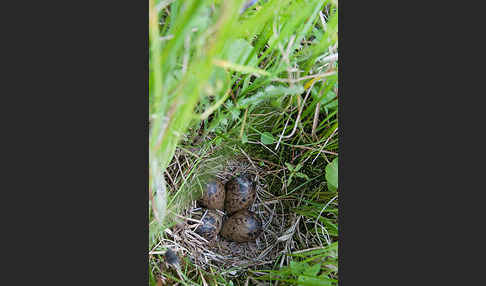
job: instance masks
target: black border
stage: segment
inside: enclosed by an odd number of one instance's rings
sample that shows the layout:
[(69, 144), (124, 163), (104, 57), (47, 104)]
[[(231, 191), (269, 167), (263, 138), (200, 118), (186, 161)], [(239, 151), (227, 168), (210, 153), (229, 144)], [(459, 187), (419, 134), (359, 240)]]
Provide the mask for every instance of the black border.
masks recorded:
[[(470, 89), (469, 69), (462, 66), (465, 62), (476, 62), (477, 58), (443, 62), (449, 55), (456, 54), (457, 44), (452, 35), (462, 35), (475, 25), (457, 28), (468, 21), (454, 17), (451, 27), (445, 27), (442, 23), (450, 23), (448, 14), (458, 15), (456, 6), (428, 4), (420, 5), (392, 2), (356, 2), (343, 8), (344, 1), (339, 1), (339, 134), (340, 138), (339, 179), (340, 204), (339, 219), (339, 285), (469, 285), (478, 284), (465, 282), (469, 279), (466, 253), (476, 253), (476, 249), (468, 251), (462, 248), (471, 247), (469, 231), (476, 228), (469, 224), (477, 215), (470, 213), (475, 200), (463, 192), (467, 189), (477, 190), (482, 183), (469, 187), (471, 176), (462, 179), (463, 173), (471, 174), (468, 163), (461, 161), (466, 157), (477, 158), (477, 152), (464, 151), (474, 146), (464, 138), (475, 132), (462, 132), (476, 120), (467, 120), (474, 111), (476, 104), (462, 98), (466, 94), (476, 94), (484, 88)], [(471, 49), (461, 45), (467, 55)], [(470, 14), (464, 14), (467, 19), (474, 19)], [(462, 104), (456, 100), (460, 94)], [(459, 148), (461, 155), (454, 152)]]
[[(3, 81), (13, 88), (4, 94), (6, 100), (19, 102), (3, 102), (4, 110), (12, 112), (7, 123), (15, 133), (2, 135), (11, 140), (12, 146), (5, 149), (11, 156), (6, 173), (5, 181), (11, 180), (11, 186), (5, 189), (15, 198), (4, 205), (13, 206), (6, 217), (14, 228), (3, 230), (4, 238), (12, 237), (11, 242), (4, 241), (7, 251), (3, 254), (12, 267), (4, 271), (6, 278), (10, 275), (15, 284), (84, 285), (148, 285), (148, 36), (148, 1), (83, 1), (69, 5), (63, 2), (52, 5), (42, 2), (19, 6), (20, 16), (8, 9), (13, 18), (8, 28), (15, 39), (3, 38), (13, 49), (8, 54), (12, 67)], [(19, 77), (16, 83), (13, 76)]]

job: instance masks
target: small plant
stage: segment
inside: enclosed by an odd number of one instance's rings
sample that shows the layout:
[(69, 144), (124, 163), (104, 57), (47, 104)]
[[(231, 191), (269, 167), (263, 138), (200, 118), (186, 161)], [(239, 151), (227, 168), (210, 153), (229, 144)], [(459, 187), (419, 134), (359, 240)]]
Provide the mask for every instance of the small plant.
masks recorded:
[(300, 163), (296, 166), (294, 166), (288, 163), (285, 163), (286, 167), (289, 169), (290, 173), (290, 174), (287, 180), (287, 184), (290, 185), (294, 176), (308, 180), (309, 180), (309, 177), (304, 173), (299, 172), (299, 171), (302, 167), (303, 166), (302, 163)]
[(288, 266), (277, 270), (265, 271), (269, 273), (257, 279), (266, 280), (275, 280), (282, 281), (284, 285), (303, 285), (307, 286), (322, 285), (337, 285), (338, 280), (336, 276), (338, 268), (337, 263), (337, 243), (334, 243), (325, 248), (315, 250), (303, 251), (293, 255), (294, 260), (291, 260)]

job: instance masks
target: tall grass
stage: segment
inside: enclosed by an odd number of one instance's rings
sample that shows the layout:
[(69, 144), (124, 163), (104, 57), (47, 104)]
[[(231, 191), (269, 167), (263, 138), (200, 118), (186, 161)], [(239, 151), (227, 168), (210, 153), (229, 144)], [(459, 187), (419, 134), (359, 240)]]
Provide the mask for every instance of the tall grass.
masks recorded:
[[(337, 74), (337, 1), (309, 0), (276, 0), (260, 1), (240, 15), (245, 0), (149, 0), (149, 75), (150, 133), (149, 143), (150, 249), (158, 242), (169, 222), (174, 198), (187, 196), (181, 188), (174, 190), (168, 188), (163, 175), (173, 158), (177, 148), (191, 152), (191, 143), (195, 137), (211, 138), (200, 146), (237, 144), (244, 152), (264, 161), (259, 163), (280, 166), (284, 174), (271, 180), (272, 190), (283, 199), (294, 200), (289, 209), (307, 219), (320, 221), (328, 233), (317, 229), (316, 233), (324, 240), (328, 237), (337, 236), (337, 207), (333, 205), (321, 213), (323, 206), (337, 195), (336, 190), (331, 191), (323, 177), (325, 167), (338, 157)], [(298, 281), (299, 276), (289, 276), (282, 272), (280, 276), (273, 272), (264, 278), (287, 277), (289, 281)], [(193, 163), (195, 171), (199, 162), (196, 158)], [(324, 270), (320, 275), (327, 275)]]

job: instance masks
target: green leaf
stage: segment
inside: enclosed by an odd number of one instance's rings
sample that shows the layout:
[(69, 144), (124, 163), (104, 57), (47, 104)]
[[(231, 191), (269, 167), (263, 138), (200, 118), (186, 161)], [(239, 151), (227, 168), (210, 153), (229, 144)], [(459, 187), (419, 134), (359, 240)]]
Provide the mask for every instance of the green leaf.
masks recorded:
[[(244, 65), (247, 59), (253, 50), (253, 46), (243, 39), (235, 39), (225, 46), (223, 53), (223, 58), (228, 61), (235, 64)], [(250, 66), (256, 66), (257, 60), (256, 53), (250, 60), (248, 64)]]
[(235, 120), (239, 118), (240, 114), (240, 110), (236, 108), (231, 108), (229, 109), (232, 117), (232, 120)]
[[(251, 105), (257, 105), (265, 101), (275, 99), (273, 98), (281, 99), (285, 96), (290, 95), (302, 94), (305, 90), (302, 85), (296, 85), (292, 87), (276, 86), (271, 85), (271, 86), (266, 87), (264, 91), (261, 91), (252, 96), (240, 98), (238, 101), (239, 108), (245, 108)], [(281, 104), (277, 102), (275, 105), (280, 106)]]
[(325, 170), (326, 174), (325, 173), (326, 180), (328, 184), (328, 189), (333, 192), (337, 190), (338, 186), (338, 158), (335, 158), (331, 163), (326, 166)]
[(261, 134), (261, 139), (260, 139), (262, 143), (266, 145), (271, 144), (275, 143), (274, 142), (274, 138), (272, 134), (268, 132), (265, 132)]
[(254, 96), (240, 98), (237, 103), (239, 108), (246, 108), (252, 105), (257, 105), (269, 98), (266, 94), (262, 92), (258, 92), (257, 94), (253, 95)]
[(298, 178), (303, 178), (307, 180), (309, 180), (309, 178), (306, 174), (298, 172), (294, 174), (296, 175), (294, 176), (300, 177)]
[(150, 278), (149, 282), (150, 286), (156, 286), (157, 282), (152, 272), (151, 270), (150, 272), (150, 264), (149, 267), (149, 280)]
[(242, 139), (242, 143), (245, 144), (248, 142), (248, 138), (246, 134), (243, 134)]
[(290, 269), (293, 275), (297, 276), (301, 274), (305, 269), (309, 267), (310, 266), (306, 263), (304, 263), (293, 261), (291, 261), (290, 264)]
[[(209, 79), (209, 83), (215, 91), (216, 92), (216, 96), (215, 100), (217, 101), (219, 99), (224, 96), (224, 93), (227, 89), (228, 88), (231, 81), (229, 73), (222, 68), (220, 67), (215, 67)], [(228, 103), (230, 102), (229, 100)]]
[(285, 164), (290, 171), (293, 171), (294, 167), (292, 164), (285, 162)]
[(296, 166), (295, 170), (296, 172), (300, 170), (302, 167), (303, 166), (302, 163), (300, 163)]
[(293, 95), (302, 94), (305, 90), (303, 86), (299, 84), (300, 85), (295, 85), (291, 87), (277, 86), (272, 86), (274, 85), (269, 86), (265, 89), (265, 93), (270, 96), (287, 95)]
[(311, 286), (321, 286), (332, 285), (330, 281), (326, 279), (313, 277), (305, 276), (299, 276), (298, 281), (298, 285)]
[(307, 269), (303, 272), (304, 275), (313, 276), (317, 276), (321, 268), (321, 264), (319, 263), (318, 263)]
[(163, 231), (162, 229), (162, 225), (157, 222), (158, 221), (153, 221), (153, 222), (149, 224), (149, 248), (151, 248), (156, 244), (158, 235)]
[(211, 9), (209, 8), (202, 8), (198, 13), (193, 16), (191, 22), (190, 26), (193, 28), (197, 28), (200, 31), (204, 31), (209, 26), (211, 22), (211, 17), (210, 19), (211, 13)]

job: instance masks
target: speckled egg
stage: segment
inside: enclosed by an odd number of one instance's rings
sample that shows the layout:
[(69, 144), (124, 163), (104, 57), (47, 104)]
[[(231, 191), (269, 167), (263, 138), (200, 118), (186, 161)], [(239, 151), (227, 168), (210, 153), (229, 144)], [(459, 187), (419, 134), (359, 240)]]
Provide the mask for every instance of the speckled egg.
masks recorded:
[(221, 234), (223, 237), (233, 241), (240, 242), (254, 241), (262, 232), (262, 224), (259, 218), (252, 212), (245, 209), (237, 212), (227, 219), (223, 225), (221, 230)]
[(222, 223), (222, 219), (221, 215), (217, 212), (213, 210), (207, 210), (206, 214), (203, 213), (202, 218), (203, 219), (197, 218), (201, 220), (202, 224), (198, 225), (196, 229), (195, 230), (196, 233), (203, 237), (207, 240), (210, 241), (214, 240), (217, 236), (221, 229)]
[(243, 175), (234, 178), (226, 184), (226, 188), (225, 209), (227, 214), (231, 214), (237, 211), (248, 208), (252, 204), (255, 199), (256, 195), (255, 187), (248, 177), (248, 176)]
[(225, 201), (225, 191), (224, 186), (221, 182), (217, 180), (213, 180), (208, 183), (207, 184), (202, 197), (199, 201), (201, 205), (209, 209), (216, 209), (223, 210)]

